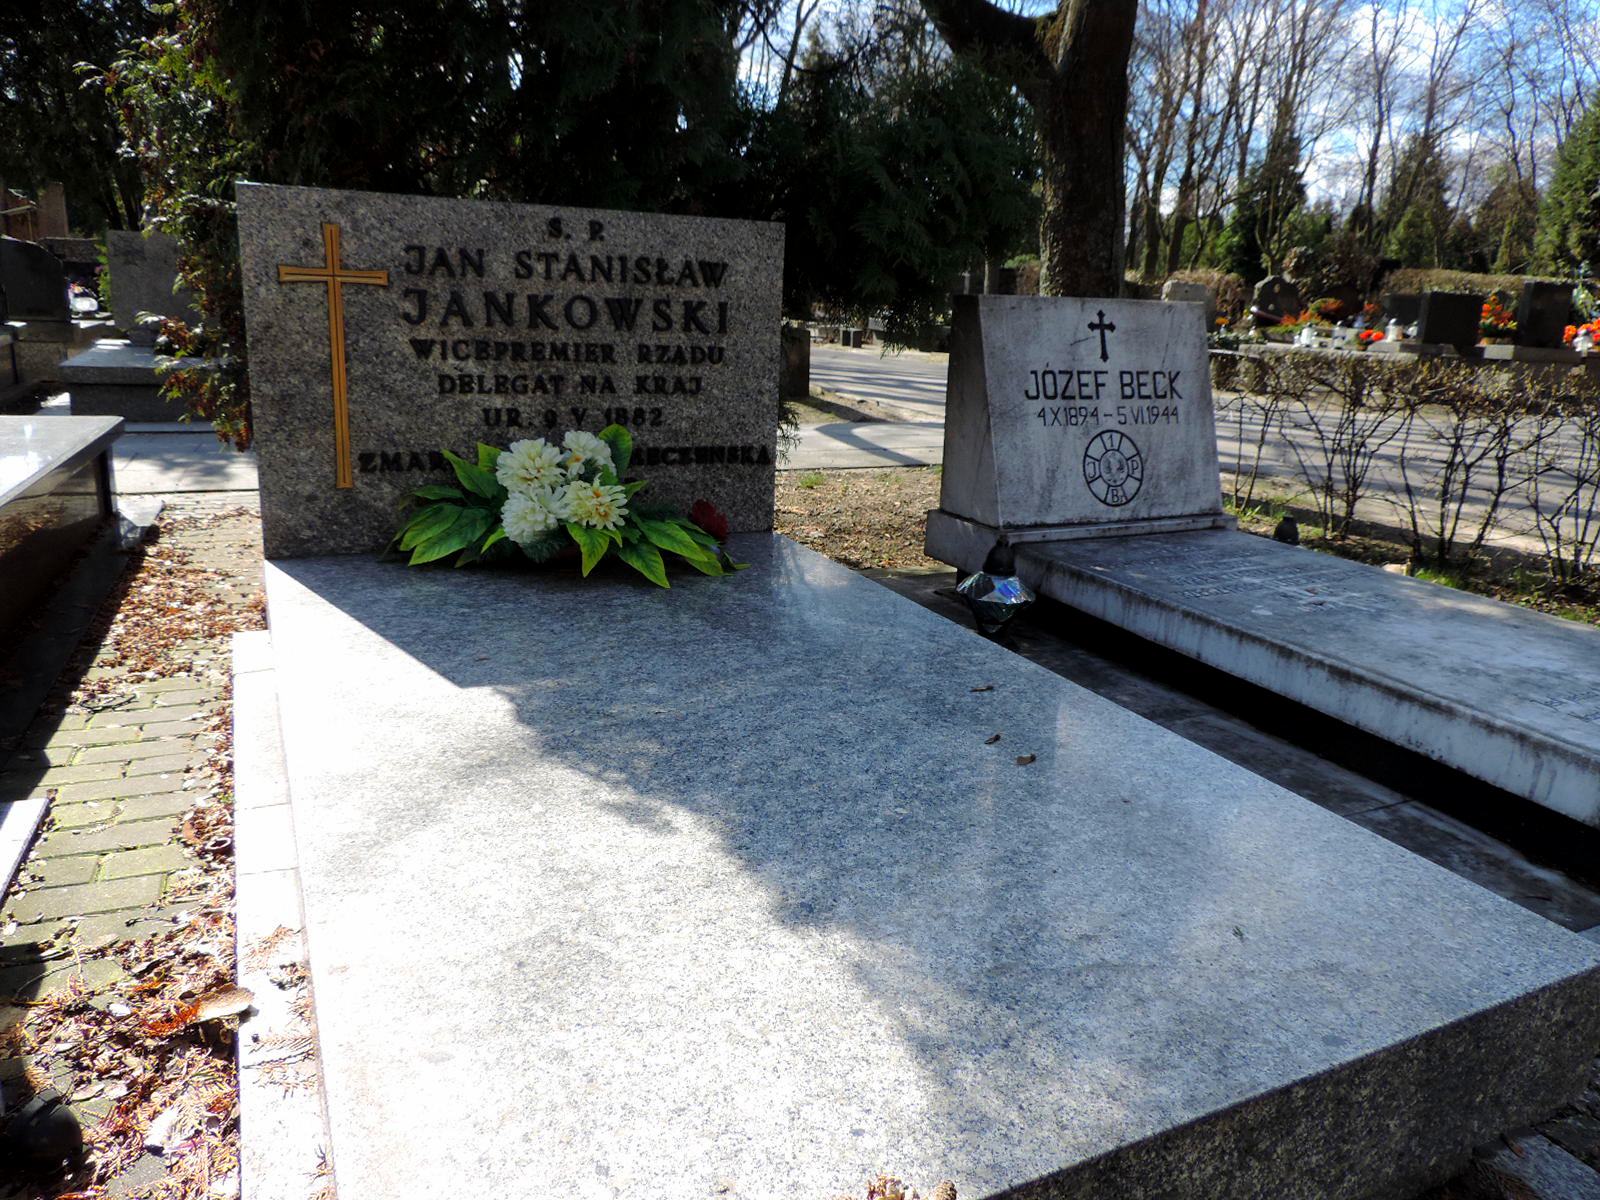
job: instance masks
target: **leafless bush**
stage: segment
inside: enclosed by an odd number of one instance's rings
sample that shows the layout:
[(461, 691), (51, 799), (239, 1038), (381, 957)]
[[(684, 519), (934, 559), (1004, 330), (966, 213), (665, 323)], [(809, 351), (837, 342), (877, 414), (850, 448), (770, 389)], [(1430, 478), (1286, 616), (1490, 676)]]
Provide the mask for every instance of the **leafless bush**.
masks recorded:
[(1281, 418), (1285, 393), (1281, 383), (1278, 360), (1259, 356), (1243, 356), (1227, 350), (1212, 353), (1213, 382), (1217, 390), (1216, 403), (1219, 420), (1234, 425), (1240, 452), (1233, 464), (1231, 498), (1237, 508), (1247, 509), (1253, 506), (1256, 486), (1260, 478), (1262, 457), (1269, 440), (1281, 434)]
[(1323, 527), (1337, 539), (1348, 535), (1377, 457), (1393, 441), (1407, 437), (1414, 411), (1402, 387), (1396, 387), (1393, 368), (1361, 356), (1285, 355), (1277, 372), (1282, 420), (1306, 436), (1286, 438), (1287, 445), (1310, 492)]
[[(1492, 539), (1511, 532), (1537, 536), (1551, 581), (1565, 584), (1600, 569), (1600, 382), (1585, 371), (1521, 371), (1456, 361), (1345, 355), (1263, 353), (1241, 355), (1231, 369), (1238, 394), (1218, 395), (1219, 429), (1233, 428), (1240, 446), (1233, 473), (1233, 499), (1242, 508), (1253, 504), (1260, 481), (1276, 460), (1298, 475), (1323, 526), (1334, 537), (1346, 536), (1380, 472), (1394, 470), (1387, 497), (1399, 512), (1415, 560), (1457, 566), (1478, 556)], [(1528, 515), (1531, 525), (1518, 526), (1517, 514)]]
[(1600, 546), (1600, 386), (1585, 372), (1570, 372), (1551, 382), (1531, 407), (1540, 434), (1530, 443), (1527, 497), (1534, 514), (1550, 578), (1557, 583), (1572, 583), (1595, 569)]
[(1517, 375), (1446, 360), (1429, 360), (1395, 373), (1389, 382), (1412, 413), (1406, 436), (1398, 444), (1398, 470), (1401, 486), (1398, 503), (1409, 525), (1413, 558), (1443, 567), (1477, 556), (1496, 526), (1507, 497), (1527, 483), (1528, 458), (1542, 432), (1531, 416)]

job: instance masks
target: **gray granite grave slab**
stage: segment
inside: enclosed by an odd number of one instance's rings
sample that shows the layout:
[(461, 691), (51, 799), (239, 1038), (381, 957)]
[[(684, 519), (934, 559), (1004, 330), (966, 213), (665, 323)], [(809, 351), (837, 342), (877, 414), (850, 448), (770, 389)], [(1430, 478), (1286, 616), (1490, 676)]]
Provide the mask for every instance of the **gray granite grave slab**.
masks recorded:
[(1590, 626), (1248, 535), (1216, 531), (1024, 547), (1018, 573), (1047, 594), (1128, 630), (1590, 825), (1600, 826), (1600, 632)]
[(1600, 1039), (1600, 949), (779, 537), (734, 538), (751, 569), (727, 580), (686, 579), (670, 592), (568, 573), (421, 572), (354, 558), (277, 562), (266, 569), (275, 673), (302, 882), (336, 1184), (342, 1200), (457, 1194), (644, 1198), (834, 1196), (887, 1169), (923, 1186), (948, 1177), (963, 1197), (1363, 1197), (1443, 1178), (1484, 1138), (1550, 1111), (1576, 1092)]
[(110, 306), (116, 326), (138, 345), (153, 345), (158, 332), (158, 327), (138, 320), (141, 313), (178, 318), (191, 322), (199, 317), (192, 293), (176, 287), (178, 246), (173, 238), (158, 232), (107, 230), (106, 247), (111, 285)]
[(49, 384), (57, 381), (60, 368), (66, 359), (76, 351), (88, 347), (107, 332), (110, 323), (92, 319), (74, 320), (33, 320), (9, 322), (7, 326), (13, 337), (14, 362), (21, 379), (34, 384)]
[(1210, 527), (1232, 523), (1222, 512), (1203, 307), (1198, 304), (1094, 299), (976, 296), (956, 298), (947, 388), (944, 461), (939, 508), (928, 516), (927, 546), (930, 556), (954, 562), (979, 546), (978, 559), (1000, 537), (1013, 542), (1089, 536), (1105, 531)]
[(105, 527), (112, 510), (110, 449), (124, 425), (120, 419), (0, 415), (0, 638), (29, 613), (78, 554)]
[(52, 416), (0, 416), (0, 509), (36, 492), (48, 483), (53, 474), (64, 469), (70, 471), (108, 451), (124, 425), (120, 419), (109, 417), (75, 418)]
[[(471, 453), (475, 445), (627, 423), (638, 441), (633, 473), (650, 482), (649, 501), (685, 510), (702, 497), (724, 510), (735, 530), (771, 529), (773, 509), (783, 232), (778, 224), (241, 184), (238, 190), (241, 261), (266, 552), (271, 557), (378, 550), (395, 532), (398, 502), (418, 486), (452, 478), (440, 449)], [(347, 371), (348, 441), (340, 445), (334, 371)], [(334, 298), (320, 276), (332, 254), (346, 277)], [(343, 365), (331, 342), (344, 338)]]
[(89, 348), (68, 358), (55, 369), (56, 380), (70, 393), (72, 413), (83, 415), (116, 415), (135, 422), (171, 421), (182, 415), (183, 408), (162, 397), (159, 367), (177, 361), (168, 355), (157, 355), (152, 346), (123, 339), (102, 339)]

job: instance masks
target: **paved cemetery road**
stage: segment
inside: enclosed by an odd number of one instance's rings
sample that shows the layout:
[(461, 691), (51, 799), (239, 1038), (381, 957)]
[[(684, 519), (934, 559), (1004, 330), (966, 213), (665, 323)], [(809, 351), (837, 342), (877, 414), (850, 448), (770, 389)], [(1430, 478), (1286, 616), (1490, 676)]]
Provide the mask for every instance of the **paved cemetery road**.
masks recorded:
[(846, 349), (826, 344), (816, 344), (811, 347), (810, 380), (814, 385), (863, 399), (891, 405), (913, 420), (943, 422), (944, 415), (947, 355), (912, 351), (884, 354), (880, 348)]
[(943, 462), (943, 420), (919, 422), (834, 422), (801, 428), (799, 444), (780, 458), (780, 469), (811, 470), (870, 467), (924, 466)]
[(220, 443), (211, 428), (204, 424), (131, 424), (114, 446), (113, 468), (116, 491), (121, 495), (240, 491), (253, 491), (258, 487), (255, 455), (250, 452), (241, 454)]

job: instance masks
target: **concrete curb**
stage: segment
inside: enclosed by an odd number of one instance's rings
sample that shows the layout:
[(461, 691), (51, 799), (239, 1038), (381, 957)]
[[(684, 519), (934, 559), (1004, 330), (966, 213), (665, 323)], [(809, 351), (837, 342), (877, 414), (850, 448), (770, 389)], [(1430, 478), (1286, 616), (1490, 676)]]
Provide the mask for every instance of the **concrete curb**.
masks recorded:
[(234, 634), (235, 857), (238, 979), (254, 996), (254, 1007), (241, 1024), (237, 1043), (240, 1117), (240, 1176), (242, 1200), (331, 1200), (333, 1184), (325, 1101), (311, 992), (297, 861), (268, 632)]

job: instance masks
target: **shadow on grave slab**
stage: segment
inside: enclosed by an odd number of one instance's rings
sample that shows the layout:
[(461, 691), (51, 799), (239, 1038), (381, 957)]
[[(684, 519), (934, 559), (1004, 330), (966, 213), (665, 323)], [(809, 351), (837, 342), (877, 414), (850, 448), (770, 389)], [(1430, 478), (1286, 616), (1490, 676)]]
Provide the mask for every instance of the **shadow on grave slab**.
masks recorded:
[[(868, 1167), (890, 1146), (931, 1177), (950, 1173), (987, 1195), (1057, 1175), (1061, 1196), (1158, 1187), (1179, 1162), (1204, 1195), (1259, 1180), (1361, 1178), (1390, 1184), (1436, 1178), (1474, 1143), (1558, 1105), (1596, 1041), (1594, 951), (1552, 926), (780, 538), (739, 543), (753, 569), (729, 581), (686, 577), (669, 593), (629, 580), (425, 571), (355, 559), (278, 562), (268, 573), (274, 647), (313, 946), (347, 969), (317, 980), (334, 1107), (340, 1107), (341, 1057), (380, 1052), (356, 1015), (378, 1004), (413, 1024), (380, 1040), (444, 1037), (426, 1014), (448, 1005), (461, 1051), (424, 1084), (450, 1087), (485, 1069), (556, 1096), (598, 1088), (610, 1105), (572, 1117), (576, 1137), (632, 1145), (668, 1173), (705, 1125), (751, 1130), (783, 1178), (820, 1183), (818, 1162)], [(539, 1017), (534, 1037), (462, 999), (471, 992)], [(435, 972), (404, 972), (421, 945), (441, 960)], [(576, 1056), (550, 1030), (584, 1030)], [(385, 949), (381, 928), (404, 930), (403, 948)], [(1370, 1136), (1378, 1111), (1398, 1142)]]

